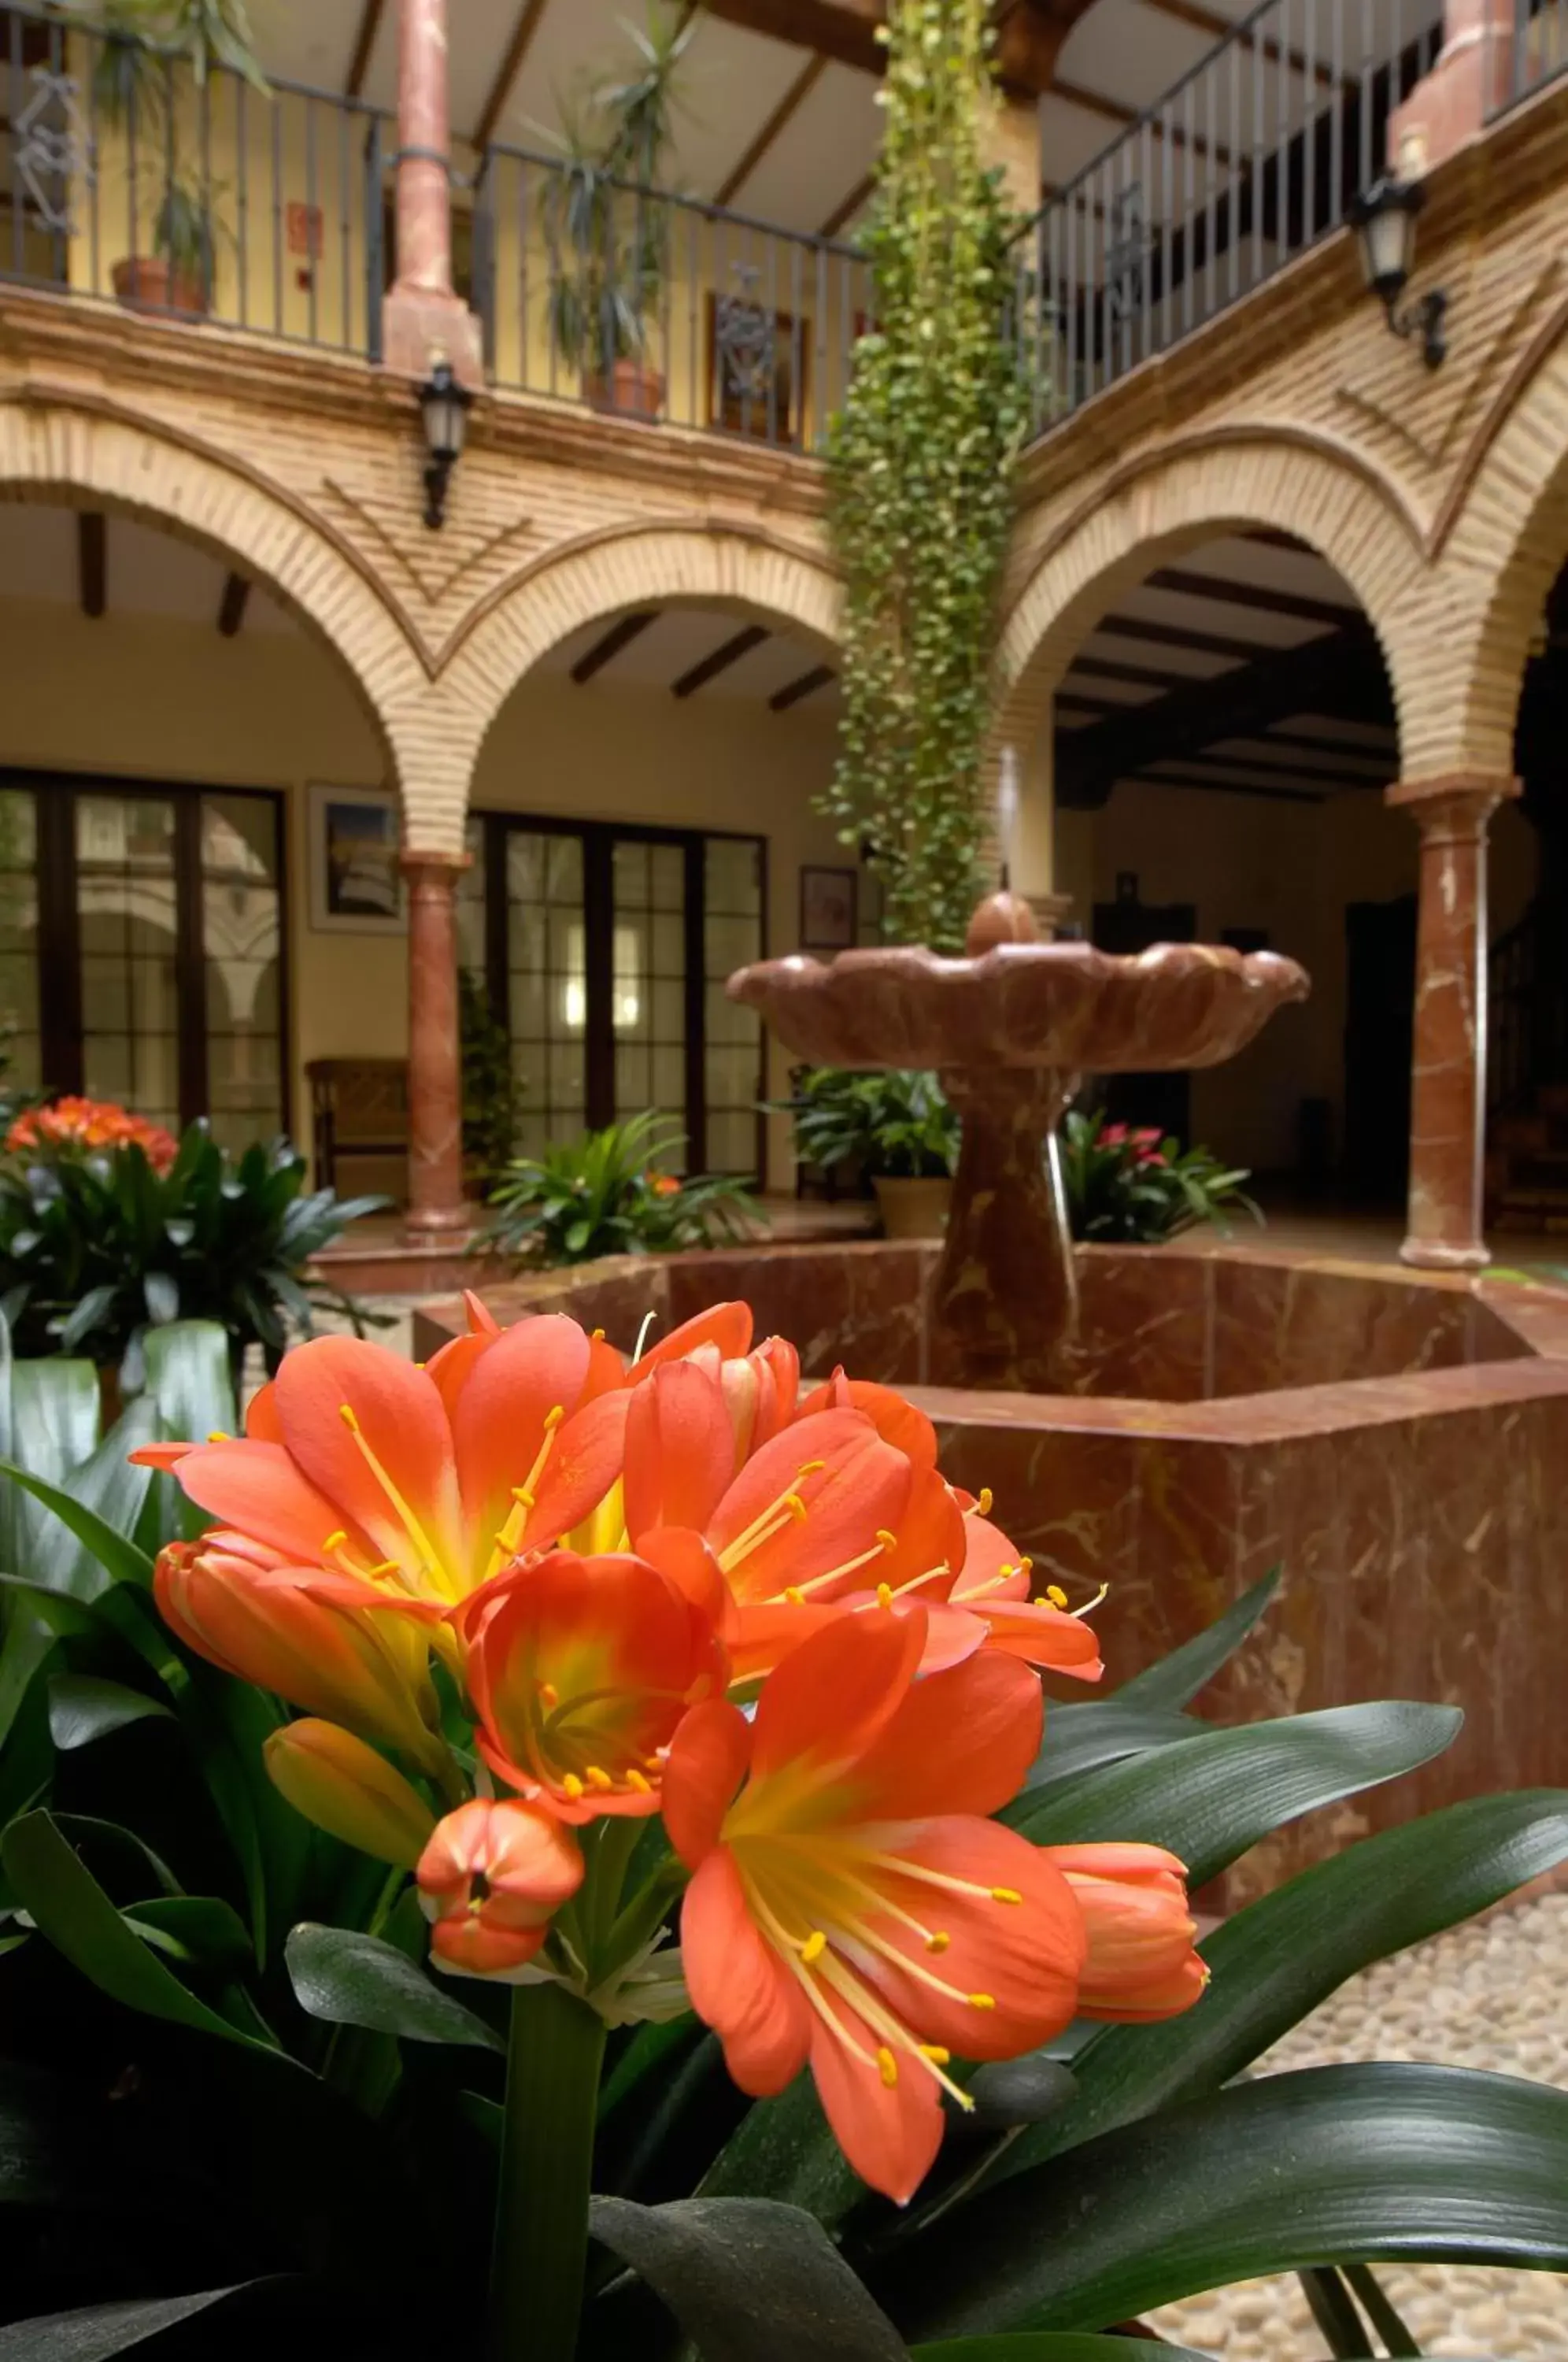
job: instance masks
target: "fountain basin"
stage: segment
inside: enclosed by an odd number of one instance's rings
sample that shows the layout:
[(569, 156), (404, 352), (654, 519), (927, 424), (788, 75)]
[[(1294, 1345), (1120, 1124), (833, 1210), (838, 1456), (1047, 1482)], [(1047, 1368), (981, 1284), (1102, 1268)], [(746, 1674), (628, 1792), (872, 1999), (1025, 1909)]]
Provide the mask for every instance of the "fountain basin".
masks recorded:
[[(1260, 1632), (1199, 1704), (1221, 1721), (1396, 1695), (1461, 1705), (1467, 1725), (1452, 1749), (1420, 1772), (1279, 1832), (1231, 1873), (1226, 1901), (1246, 1900), (1353, 1838), (1471, 1794), (1562, 1782), (1565, 1766), (1559, 1668), (1568, 1656), (1568, 1291), (1333, 1262), (1293, 1251), (1194, 1244), (1077, 1249), (1084, 1362), (1073, 1396), (929, 1386), (933, 1245), (837, 1242), (610, 1261), (483, 1289), (498, 1320), (563, 1310), (629, 1348), (650, 1308), (664, 1328), (728, 1297), (752, 1302), (760, 1336), (777, 1330), (799, 1344), (806, 1370), (823, 1375), (836, 1363), (905, 1388), (938, 1423), (944, 1472), (975, 1491), (988, 1483), (1010, 1537), (1077, 1600), (1104, 1580), (1112, 1590), (1099, 1617), (1112, 1686), (1197, 1631), (1275, 1564), (1286, 1570), (1282, 1594)], [(415, 1314), (415, 1352), (422, 1359), (467, 1324), (458, 1301)]]

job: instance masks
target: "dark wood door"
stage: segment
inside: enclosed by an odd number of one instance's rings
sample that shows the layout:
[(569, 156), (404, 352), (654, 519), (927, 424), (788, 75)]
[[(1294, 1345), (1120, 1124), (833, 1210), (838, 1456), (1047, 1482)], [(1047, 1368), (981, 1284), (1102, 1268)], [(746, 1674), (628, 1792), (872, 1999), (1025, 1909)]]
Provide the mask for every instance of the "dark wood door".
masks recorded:
[(1390, 901), (1352, 903), (1346, 910), (1347, 989), (1344, 1047), (1345, 1103), (1344, 1179), (1347, 1190), (1357, 1201), (1397, 1203), (1403, 1199), (1408, 1184), (1418, 898), (1414, 894)]
[[(1137, 1073), (1103, 1077), (1093, 1093), (1086, 1085), (1081, 1105), (1102, 1104), (1110, 1120), (1134, 1126), (1152, 1126), (1188, 1145), (1190, 1134), (1190, 1085), (1186, 1073)], [(1097, 948), (1120, 955), (1135, 955), (1157, 944), (1192, 941), (1196, 934), (1196, 910), (1191, 904), (1145, 905), (1136, 900), (1120, 900), (1094, 906), (1092, 939)]]

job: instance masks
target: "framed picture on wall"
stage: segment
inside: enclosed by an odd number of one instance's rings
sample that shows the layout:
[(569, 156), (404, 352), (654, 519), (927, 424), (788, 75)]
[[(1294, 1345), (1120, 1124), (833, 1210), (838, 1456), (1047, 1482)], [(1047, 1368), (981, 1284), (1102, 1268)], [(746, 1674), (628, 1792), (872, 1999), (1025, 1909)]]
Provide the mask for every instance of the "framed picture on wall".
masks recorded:
[(403, 883), (399, 867), (400, 833), (396, 796), (389, 791), (313, 785), (309, 791), (309, 853), (311, 923), (316, 930), (388, 934), (403, 931), (405, 914)]
[(854, 868), (803, 866), (801, 872), (800, 947), (808, 950), (838, 951), (855, 946), (857, 937), (857, 875)]

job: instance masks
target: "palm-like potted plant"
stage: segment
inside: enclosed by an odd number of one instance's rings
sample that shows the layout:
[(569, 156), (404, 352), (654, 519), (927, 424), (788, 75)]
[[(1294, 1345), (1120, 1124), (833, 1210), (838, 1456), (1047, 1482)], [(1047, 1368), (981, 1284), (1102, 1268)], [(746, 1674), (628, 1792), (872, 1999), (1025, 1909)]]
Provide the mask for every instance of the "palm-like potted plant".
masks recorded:
[(940, 1238), (945, 1226), (960, 1137), (960, 1122), (933, 1072), (895, 1069), (860, 1074), (824, 1066), (798, 1073), (795, 1097), (775, 1111), (792, 1115), (797, 1153), (801, 1159), (824, 1170), (853, 1164), (873, 1182), (886, 1236), (902, 1240)]
[(668, 212), (662, 179), (679, 105), (679, 70), (697, 21), (650, 7), (645, 27), (627, 26), (639, 60), (632, 74), (593, 82), (576, 105), (561, 108), (562, 130), (554, 137), (565, 160), (548, 193), (545, 223), (550, 255), (550, 325), (555, 347), (568, 367), (579, 372), (584, 396), (596, 408), (648, 420), (657, 419), (664, 403), (665, 377), (650, 358), (650, 335), (668, 265)]
[(92, 80), (98, 117), (159, 160), (163, 180), (152, 217), (152, 253), (142, 256), (133, 246), (140, 226), (134, 200), (130, 207), (133, 251), (112, 266), (116, 296), (133, 308), (203, 316), (210, 307), (220, 226), (213, 209), (219, 187), (204, 169), (182, 157), (179, 72), (187, 65), (198, 90), (215, 69), (227, 69), (265, 94), (269, 92), (254, 51), (245, 0), (104, 0), (91, 11), (91, 25), (102, 37)]

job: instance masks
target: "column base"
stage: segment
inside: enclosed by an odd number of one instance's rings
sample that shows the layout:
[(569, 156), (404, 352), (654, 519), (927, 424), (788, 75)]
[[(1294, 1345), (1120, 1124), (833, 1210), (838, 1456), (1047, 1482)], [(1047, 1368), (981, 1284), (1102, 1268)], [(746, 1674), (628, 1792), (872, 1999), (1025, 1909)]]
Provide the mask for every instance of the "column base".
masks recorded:
[(483, 391), (485, 382), (481, 321), (457, 296), (394, 285), (383, 301), (381, 317), (382, 366), (390, 372), (422, 381), (427, 378), (436, 359), (444, 357), (460, 382), (471, 390)]
[(403, 1244), (411, 1247), (449, 1245), (455, 1241), (465, 1241), (478, 1228), (478, 1209), (465, 1204), (453, 1208), (425, 1208), (410, 1209), (404, 1219), (401, 1233)]
[(1442, 1242), (1408, 1238), (1399, 1250), (1399, 1260), (1408, 1267), (1443, 1272), (1479, 1271), (1488, 1266), (1493, 1259), (1487, 1247), (1478, 1240), (1467, 1243), (1451, 1244)]

